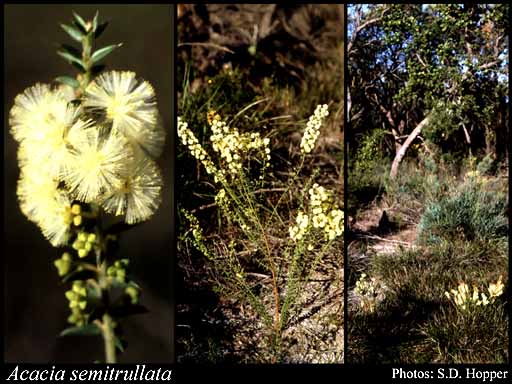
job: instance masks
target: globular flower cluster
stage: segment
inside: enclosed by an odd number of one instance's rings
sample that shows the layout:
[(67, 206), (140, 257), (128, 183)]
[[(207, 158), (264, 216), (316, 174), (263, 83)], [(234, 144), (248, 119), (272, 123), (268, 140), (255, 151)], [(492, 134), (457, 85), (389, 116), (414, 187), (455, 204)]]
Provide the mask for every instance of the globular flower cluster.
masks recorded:
[(309, 205), (307, 214), (301, 211), (297, 212), (296, 225), (289, 227), (290, 238), (295, 241), (302, 239), (307, 232), (313, 228), (323, 231), (326, 239), (332, 241), (343, 234), (343, 221), (344, 215), (342, 210), (335, 206), (333, 192), (328, 190), (316, 183), (309, 189)]
[(208, 114), (214, 118), (209, 118), (212, 134), (210, 137), (212, 144), (213, 150), (219, 154), (221, 158), (227, 163), (228, 171), (231, 175), (236, 175), (242, 170), (243, 162), (247, 154), (251, 151), (255, 151), (261, 154), (264, 160), (264, 167), (268, 167), (271, 158), (270, 153), (270, 138), (261, 138), (260, 134), (256, 132), (248, 133), (240, 133), (237, 128), (230, 128), (226, 123), (222, 121), (220, 115), (213, 113)]
[(327, 103), (322, 105), (318, 105), (315, 110), (313, 115), (311, 115), (307, 123), (306, 127), (300, 146), (302, 153), (307, 154), (311, 152), (315, 146), (317, 140), (320, 133), (320, 129), (325, 119), (329, 115)]
[(112, 125), (113, 130), (118, 131), (131, 143), (135, 149), (140, 149), (148, 153), (151, 157), (156, 158), (161, 155), (165, 140), (165, 133), (160, 121), (155, 99), (155, 92), (151, 84), (146, 81), (138, 80), (134, 72), (126, 71), (119, 72), (113, 71), (101, 75), (97, 78), (87, 87), (84, 102), (85, 107), (98, 112)]
[(162, 177), (154, 159), (161, 154), (165, 138), (163, 129), (159, 121), (153, 88), (147, 82), (138, 80), (133, 72), (120, 72), (112, 71), (101, 75), (88, 86), (80, 99), (72, 100), (65, 88), (54, 88), (45, 84), (36, 84), (17, 96), (10, 112), (10, 131), (19, 144), (18, 159), (21, 170), (17, 191), (22, 212), (39, 226), (47, 239), (55, 246), (66, 245), (74, 228), (81, 226), (80, 202), (100, 205), (105, 211), (118, 216), (124, 215), (125, 222), (131, 224), (146, 220), (153, 214), (159, 205), (162, 185)]
[(464, 282), (460, 282), (457, 289), (451, 289), (450, 292), (445, 291), (444, 295), (450, 300), (459, 308), (463, 310), (469, 310), (476, 306), (485, 306), (494, 303), (497, 297), (501, 296), (504, 291), (504, 285), (502, 281), (502, 277), (501, 275), (496, 283), (490, 283), (488, 289), (488, 296), (483, 292), (479, 292), (479, 290), (474, 284), (472, 292), (470, 290), (468, 284)]
[(375, 313), (376, 305), (385, 298), (385, 292), (384, 288), (380, 283), (375, 277), (369, 277), (366, 273), (362, 273), (360, 277), (356, 283), (354, 291), (358, 297), (360, 305), (363, 310), (371, 313)]

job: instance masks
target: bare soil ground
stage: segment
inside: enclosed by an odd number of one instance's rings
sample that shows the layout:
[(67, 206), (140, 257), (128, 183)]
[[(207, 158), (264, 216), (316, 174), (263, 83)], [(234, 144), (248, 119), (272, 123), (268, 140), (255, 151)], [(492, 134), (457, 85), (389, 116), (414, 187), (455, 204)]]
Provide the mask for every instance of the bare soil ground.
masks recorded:
[[(376, 255), (388, 255), (392, 258), (399, 250), (408, 249), (414, 249), (417, 233), (417, 224), (409, 222), (398, 224), (396, 219), (400, 214), (400, 207), (389, 207), (384, 203), (377, 203), (375, 202), (365, 210), (359, 213), (356, 218), (351, 218), (349, 222), (352, 240), (347, 247), (349, 262), (352, 271), (358, 274), (368, 264), (370, 259)], [(357, 304), (357, 296), (352, 288), (348, 293), (348, 301), (349, 305)]]

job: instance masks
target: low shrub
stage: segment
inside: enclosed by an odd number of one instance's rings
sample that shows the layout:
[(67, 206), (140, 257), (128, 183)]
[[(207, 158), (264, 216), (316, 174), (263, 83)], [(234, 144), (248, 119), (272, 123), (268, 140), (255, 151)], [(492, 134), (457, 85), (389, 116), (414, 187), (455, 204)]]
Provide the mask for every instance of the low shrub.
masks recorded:
[(421, 243), (428, 244), (438, 243), (444, 239), (451, 240), (455, 238), (487, 240), (506, 238), (508, 229), (508, 220), (506, 215), (507, 199), (506, 194), (488, 182), (480, 180), (476, 177), (470, 177), (461, 187), (453, 193), (430, 204), (426, 209), (421, 219), (418, 229), (418, 237)]

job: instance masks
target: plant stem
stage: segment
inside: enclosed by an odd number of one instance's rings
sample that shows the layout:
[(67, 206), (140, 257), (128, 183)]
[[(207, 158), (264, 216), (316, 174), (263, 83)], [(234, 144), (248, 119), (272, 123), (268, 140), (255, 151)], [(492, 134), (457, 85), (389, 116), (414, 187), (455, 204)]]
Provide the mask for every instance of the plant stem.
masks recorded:
[(103, 316), (102, 331), (105, 348), (105, 355), (106, 363), (116, 363), (115, 333), (113, 320), (111, 316), (108, 312), (110, 302), (109, 297), (109, 285), (107, 273), (107, 261), (102, 259), (102, 253), (105, 248), (105, 239), (101, 233), (101, 215), (97, 215), (97, 225), (96, 223), (98, 237), (100, 244), (100, 246), (96, 253), (96, 260), (98, 272), (98, 280), (100, 288), (102, 292), (102, 298), (106, 307), (106, 311)]
[(92, 66), (91, 55), (92, 50), (93, 38), (92, 33), (90, 33), (82, 39), (82, 62), (84, 65), (84, 70), (85, 70), (83, 74), (78, 76), (77, 78), (81, 86), (77, 90), (77, 96), (80, 97), (84, 93), (86, 88), (92, 79), (91, 80), (92, 74), (92, 69), (91, 71)]
[[(102, 317), (101, 329), (104, 342), (106, 363), (117, 363), (116, 353), (114, 321), (108, 311), (110, 306), (109, 293), (110, 285), (107, 274), (107, 263), (102, 254), (106, 248), (105, 243), (106, 241), (102, 233), (101, 216), (100, 208), (95, 203), (90, 203), (92, 213), (81, 213), (84, 217), (97, 219), (95, 232), (98, 237), (99, 242), (99, 246), (96, 250), (96, 269), (91, 266), (87, 268), (97, 271), (98, 281), (93, 283), (101, 289), (101, 295), (106, 309)], [(75, 91), (77, 99), (82, 96), (92, 79), (92, 72), (93, 62), (91, 59), (94, 37), (94, 33), (90, 27), (87, 30), (87, 34), (82, 40), (82, 51), (81, 60), (83, 64), (83, 73), (76, 76), (80, 85)]]
[(106, 363), (116, 363), (115, 338), (115, 334), (113, 320), (108, 312), (109, 304), (108, 290), (109, 288), (106, 271), (106, 263), (101, 261), (101, 252), (97, 252), (97, 256), (99, 285), (102, 292), (102, 297), (107, 310), (103, 315), (102, 331), (104, 342)]
[(115, 337), (114, 332), (113, 321), (111, 317), (107, 312), (103, 316), (103, 322), (102, 331), (104, 340), (105, 350), (106, 363), (116, 363)]

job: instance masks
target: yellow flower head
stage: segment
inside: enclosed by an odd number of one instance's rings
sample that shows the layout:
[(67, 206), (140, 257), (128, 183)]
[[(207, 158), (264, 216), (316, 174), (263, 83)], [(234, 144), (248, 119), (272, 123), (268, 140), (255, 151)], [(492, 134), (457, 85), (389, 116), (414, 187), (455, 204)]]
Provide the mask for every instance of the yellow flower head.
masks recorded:
[(48, 127), (47, 131), (33, 138), (24, 140), (19, 147), (18, 154), (18, 158), (20, 165), (31, 163), (38, 164), (39, 167), (43, 168), (53, 176), (61, 180), (71, 160), (71, 156), (72, 142), (79, 142), (86, 129), (92, 127), (93, 123), (92, 120), (84, 121), (76, 118), (80, 111), (78, 108), (70, 106), (67, 110), (66, 121), (61, 123), (56, 122), (52, 127)]
[(156, 211), (161, 201), (162, 178), (158, 168), (154, 162), (146, 157), (140, 157), (133, 162), (130, 168), (128, 177), (122, 183), (119, 188), (113, 191), (102, 203), (105, 210), (118, 216), (126, 214), (125, 220), (128, 224), (132, 224), (146, 220)]
[(153, 88), (147, 81), (137, 80), (135, 72), (123, 71), (110, 71), (99, 76), (87, 87), (83, 103), (85, 107), (104, 115), (107, 121), (112, 123), (113, 129), (119, 131), (129, 139), (138, 144), (152, 156), (158, 157), (162, 149), (164, 140), (164, 131), (158, 123), (158, 112), (155, 99), (155, 93)]
[[(213, 122), (216, 118), (217, 114), (215, 110), (211, 110), (207, 112), (207, 120), (209, 125), (212, 125)], [(220, 115), (219, 118), (218, 120), (220, 120)]]
[(18, 183), (17, 192), (22, 212), (32, 221), (39, 225), (45, 237), (55, 246), (63, 245), (67, 242), (70, 232), (70, 226), (73, 219), (73, 215), (71, 209), (71, 202), (66, 193), (58, 189), (58, 182), (49, 174), (35, 164), (31, 164), (22, 168)]
[(64, 180), (72, 195), (78, 200), (89, 203), (96, 200), (103, 194), (111, 193), (120, 187), (128, 175), (129, 167), (133, 160), (133, 152), (126, 138), (115, 131), (108, 132), (104, 129), (90, 128), (85, 130), (83, 135), (77, 135), (76, 140), (71, 142), (74, 149), (72, 158), (64, 176)]
[(67, 106), (67, 102), (63, 95), (58, 91), (53, 91), (49, 85), (39, 83), (27, 89), (21, 94), (16, 97), (14, 105), (10, 112), (9, 124), (11, 128), (11, 132), (16, 141), (21, 142), (26, 139), (33, 139), (38, 135), (44, 135), (48, 128), (48, 125), (52, 127), (56, 121), (61, 122), (66, 120)]
[(26, 217), (30, 220), (36, 222), (40, 221), (44, 216), (44, 209), (47, 204), (55, 199), (56, 194), (58, 194), (58, 181), (48, 173), (33, 164), (22, 166), (17, 186), (17, 194), (21, 210)]
[(161, 118), (158, 115), (155, 126), (145, 125), (143, 129), (126, 134), (122, 132), (126, 137), (133, 147), (134, 151), (140, 151), (154, 159), (158, 158), (162, 154), (165, 142), (165, 132)]
[(54, 246), (58, 246), (65, 245), (69, 240), (71, 224), (73, 220), (73, 215), (71, 211), (71, 201), (66, 193), (59, 193), (53, 202), (45, 206), (45, 217), (38, 223), (44, 235), (50, 242)]

